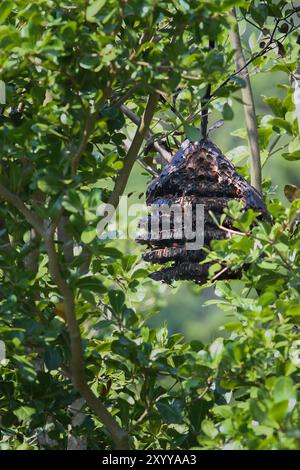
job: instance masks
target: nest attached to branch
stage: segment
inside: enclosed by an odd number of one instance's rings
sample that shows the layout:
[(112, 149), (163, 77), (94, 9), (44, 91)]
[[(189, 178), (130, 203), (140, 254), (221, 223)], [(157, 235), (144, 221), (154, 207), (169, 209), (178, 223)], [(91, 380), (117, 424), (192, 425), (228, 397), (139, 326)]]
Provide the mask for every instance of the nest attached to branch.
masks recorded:
[[(217, 146), (207, 139), (203, 139), (198, 142), (184, 141), (181, 147), (161, 173), (150, 185), (146, 194), (147, 206), (152, 209), (146, 220), (142, 220), (140, 226), (146, 227), (146, 232), (143, 236), (137, 237), (137, 242), (148, 245), (148, 250), (143, 254), (143, 259), (151, 263), (160, 264), (168, 263), (168, 266), (150, 275), (152, 279), (169, 283), (174, 280), (192, 280), (198, 283), (206, 283), (208, 276), (209, 263), (203, 264), (198, 264), (205, 259), (205, 251), (201, 249), (188, 249), (190, 241), (185, 236), (185, 227), (183, 226), (183, 236), (177, 236), (173, 219), (169, 221), (171, 230), (165, 235), (159, 209), (162, 206), (180, 206), (184, 214), (185, 207), (192, 206), (192, 230), (197, 229), (195, 212), (196, 204), (204, 205), (204, 247), (209, 247), (211, 241), (230, 237), (230, 231), (219, 229), (209, 212), (211, 211), (215, 216), (219, 220), (230, 199), (242, 200), (245, 210), (251, 208), (255, 211), (260, 213), (262, 218), (270, 220), (266, 207), (258, 192), (240, 175), (236, 171), (230, 161), (225, 157)], [(219, 279), (240, 277), (240, 273), (235, 273), (224, 270), (220, 275)], [(222, 225), (228, 229), (232, 228), (231, 221), (226, 217)], [(153, 224), (157, 229), (154, 234), (152, 230)], [(153, 208), (157, 207), (157, 211), (153, 215)]]

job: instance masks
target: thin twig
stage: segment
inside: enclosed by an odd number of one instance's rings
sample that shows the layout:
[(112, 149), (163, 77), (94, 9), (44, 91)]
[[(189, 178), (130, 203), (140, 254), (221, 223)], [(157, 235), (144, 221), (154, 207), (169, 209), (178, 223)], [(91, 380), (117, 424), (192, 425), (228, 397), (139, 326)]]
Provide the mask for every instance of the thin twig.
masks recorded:
[[(210, 100), (211, 96), (211, 83), (208, 83), (207, 87), (206, 92), (201, 101), (201, 130), (202, 136), (203, 138), (207, 138), (208, 118), (208, 104)], [(213, 49), (215, 45), (215, 41), (211, 39), (209, 39), (209, 50)]]
[(236, 230), (230, 229), (227, 227), (221, 226), (223, 225), (218, 225), (218, 228), (222, 230), (231, 234), (234, 234), (242, 236), (247, 236), (247, 233), (245, 232), (241, 232)]
[(264, 167), (269, 160), (269, 158), (277, 151), (276, 149), (273, 153), (273, 150), (281, 138), (281, 135), (277, 135), (274, 140), (270, 146), (268, 153), (268, 154), (265, 160), (262, 164), (262, 168)]
[[(268, 42), (266, 46), (259, 52), (255, 54), (250, 58), (246, 62), (244, 66), (230, 74), (224, 81), (213, 90), (211, 94), (211, 98), (207, 104), (208, 105), (215, 100), (219, 91), (231, 81), (234, 77), (239, 75), (246, 68), (253, 62), (258, 58), (263, 56), (272, 50), (278, 47), (277, 40), (275, 44), (271, 44)], [(172, 135), (178, 131), (182, 127), (186, 124), (191, 122), (201, 114), (201, 108), (191, 116), (185, 119), (179, 124), (170, 131), (164, 134), (164, 137), (168, 137)], [(279, 38), (279, 41), (286, 38), (287, 36), (289, 34), (300, 28), (300, 24), (290, 30), (288, 34), (284, 34)], [(162, 138), (160, 134), (159, 139)]]
[(143, 160), (139, 159), (137, 161), (140, 165), (146, 171), (154, 177), (158, 177), (159, 174), (153, 168), (146, 164)]
[(109, 199), (108, 204), (112, 205), (115, 209), (118, 207), (119, 199), (120, 195), (122, 195), (125, 189), (130, 174), (137, 157), (140, 149), (149, 129), (150, 124), (154, 114), (159, 97), (158, 92), (153, 92), (148, 99), (147, 105), (135, 134), (128, 151), (126, 156), (124, 160), (124, 165), (116, 179), (113, 191)]
[[(165, 149), (160, 145), (159, 141), (153, 141), (153, 145), (154, 149), (158, 152), (163, 159), (169, 163), (172, 159), (172, 154)], [(139, 126), (141, 121), (141, 119), (131, 110), (125, 105), (121, 105), (120, 108), (123, 113), (135, 124)], [(152, 138), (152, 133), (150, 129), (149, 129), (146, 136), (149, 140)]]
[[(261, 194), (262, 192), (262, 184), (261, 163), (257, 122), (254, 99), (251, 84), (246, 65), (246, 61), (243, 52), (241, 40), (238, 27), (238, 23), (236, 19), (236, 11), (234, 7), (231, 13), (235, 20), (235, 29), (230, 31), (230, 36), (232, 47), (235, 51), (235, 57), (237, 69), (241, 70), (241, 77), (245, 82), (245, 86), (241, 89), (242, 97), (244, 104), (244, 112), (251, 157), (250, 161), (251, 183), (254, 188)], [(274, 39), (271, 37), (270, 42)]]
[(215, 281), (217, 279), (225, 272), (229, 270), (229, 267), (227, 266), (225, 267), (210, 279), (211, 282)]

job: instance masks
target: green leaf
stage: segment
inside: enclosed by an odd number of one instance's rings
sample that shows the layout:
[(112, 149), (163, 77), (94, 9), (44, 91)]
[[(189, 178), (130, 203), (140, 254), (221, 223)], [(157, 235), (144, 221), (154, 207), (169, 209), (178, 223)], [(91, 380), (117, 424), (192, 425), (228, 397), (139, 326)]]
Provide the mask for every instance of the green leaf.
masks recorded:
[(48, 347), (45, 352), (44, 359), (46, 367), (50, 370), (56, 370), (61, 365), (62, 361), (62, 360), (59, 350), (54, 347)]
[(279, 423), (284, 419), (288, 411), (288, 400), (284, 400), (284, 401), (279, 402), (274, 405), (273, 406), (270, 411), (270, 417)]
[(181, 413), (176, 405), (167, 403), (165, 402), (159, 401), (156, 406), (163, 420), (168, 423), (178, 423), (182, 422), (182, 417)]
[(245, 128), (240, 128), (238, 129), (237, 129), (231, 132), (231, 135), (237, 137), (242, 138), (240, 139), (246, 140), (248, 139), (247, 132)]
[(273, 130), (272, 127), (262, 126), (261, 125), (258, 129), (259, 143), (262, 150), (265, 149), (267, 149), (272, 135), (273, 134)]
[(266, 417), (266, 413), (265, 408), (264, 408), (262, 403), (261, 403), (256, 399), (250, 399), (249, 405), (250, 411), (254, 419), (260, 423), (262, 423), (264, 422)]
[(215, 427), (213, 421), (209, 420), (210, 419), (206, 419), (202, 421), (201, 426), (202, 431), (209, 437), (213, 439), (217, 436), (218, 432), (218, 431)]
[(287, 160), (292, 161), (299, 160), (300, 158), (300, 150), (290, 153), (283, 153), (282, 156)]
[(127, 256), (123, 256), (121, 261), (122, 265), (122, 269), (123, 268), (125, 272), (129, 272), (132, 268), (136, 262), (138, 258), (134, 255), (125, 255)]
[(62, 202), (62, 206), (68, 211), (75, 214), (79, 212), (82, 208), (81, 200), (79, 195), (78, 194), (75, 190), (69, 190), (67, 194), (64, 197)]
[(277, 72), (282, 71), (287, 73), (290, 74), (290, 72), (294, 72), (297, 67), (297, 62), (284, 63), (282, 62), (280, 63), (278, 63), (271, 67), (270, 71), (273, 72)]
[(222, 112), (222, 114), (225, 121), (228, 121), (233, 119), (234, 115), (232, 108), (228, 103), (225, 103)]
[(289, 306), (285, 313), (289, 316), (300, 316), (300, 304), (295, 304), (297, 305), (293, 305)]
[(76, 281), (76, 287), (80, 289), (91, 290), (92, 292), (99, 293), (103, 293), (107, 292), (101, 281), (97, 277), (91, 276), (86, 276), (81, 278)]
[(187, 138), (191, 141), (197, 141), (201, 140), (202, 136), (200, 130), (195, 127), (191, 125), (185, 124), (184, 127), (184, 131), (186, 135)]
[(280, 402), (282, 401), (291, 399), (296, 397), (296, 390), (293, 383), (292, 379), (288, 377), (280, 377), (276, 379), (273, 389), (273, 394), (275, 402)]
[(39, 178), (37, 182), (37, 185), (39, 189), (43, 192), (48, 194), (53, 195), (57, 194), (62, 188), (63, 187), (63, 183), (60, 179), (57, 174), (50, 170), (46, 175), (46, 173)]
[(82, 232), (81, 237), (81, 241), (86, 244), (88, 244), (92, 242), (96, 237), (97, 233), (96, 228), (91, 226), (92, 227), (88, 227)]
[(106, 0), (97, 0), (95, 1), (94, 1), (87, 7), (86, 14), (87, 21), (91, 22), (95, 22), (95, 18), (94, 18), (101, 9), (102, 9), (106, 2)]
[(15, 4), (11, 1), (9, 0), (5, 0), (1, 2), (0, 9), (0, 24), (2, 24), (7, 18), (13, 9), (14, 5)]
[(33, 365), (27, 358), (23, 356), (19, 356), (15, 355), (16, 364), (18, 364), (18, 366), (20, 373), (25, 380), (29, 382), (35, 382), (37, 377), (37, 373)]
[(80, 67), (84, 69), (91, 70), (95, 68), (99, 65), (100, 61), (99, 56), (98, 54), (93, 54), (89, 55), (86, 55), (81, 58), (79, 63)]
[(223, 338), (218, 338), (210, 345), (209, 349), (210, 353), (214, 366), (218, 366), (220, 363), (222, 359), (224, 348), (224, 342)]
[(258, 23), (259, 26), (263, 26), (266, 19), (267, 19), (268, 15), (268, 6), (263, 3), (258, 3), (260, 4), (256, 5), (255, 6), (253, 2), (250, 7), (249, 11), (254, 21), (254, 22)]
[(293, 133), (293, 129), (291, 124), (286, 120), (282, 118), (273, 118), (268, 121), (268, 124), (272, 125), (272, 126), (275, 130), (278, 129), (284, 129), (288, 134), (292, 135)]
[[(230, 78), (230, 79), (236, 83), (239, 87), (244, 88), (246, 87), (246, 81), (237, 75), (235, 75)], [(233, 98), (238, 101), (238, 98), (236, 97)]]
[(217, 406), (212, 409), (212, 413), (217, 417), (226, 419), (231, 417), (233, 413), (233, 412), (232, 408), (228, 405), (219, 405), (221, 406)]
[(28, 406), (22, 406), (16, 410), (13, 411), (13, 412), (18, 419), (25, 422), (30, 420), (31, 416), (37, 411), (33, 408)]
[(148, 270), (140, 268), (140, 269), (135, 270), (132, 274), (131, 277), (132, 280), (141, 278), (143, 279), (147, 278), (148, 274)]
[(287, 111), (283, 105), (282, 100), (277, 97), (271, 96), (273, 97), (268, 97), (263, 100), (271, 109), (274, 115), (278, 117), (284, 118)]
[(98, 322), (94, 325), (95, 330), (96, 329), (99, 329), (100, 330), (108, 327), (112, 325), (113, 323), (113, 321), (111, 320), (102, 320)]
[(111, 305), (116, 313), (120, 313), (123, 306), (125, 302), (125, 296), (122, 290), (110, 290), (108, 293), (109, 298)]

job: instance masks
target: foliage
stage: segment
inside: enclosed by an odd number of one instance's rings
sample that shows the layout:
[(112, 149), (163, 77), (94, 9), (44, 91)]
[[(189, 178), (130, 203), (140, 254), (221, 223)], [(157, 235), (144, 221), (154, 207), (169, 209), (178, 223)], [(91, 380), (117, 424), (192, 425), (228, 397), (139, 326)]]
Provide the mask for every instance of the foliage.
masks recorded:
[[(139, 254), (130, 254), (124, 245), (97, 238), (95, 229), (99, 219), (97, 208), (101, 202), (108, 202), (119, 171), (126, 165), (127, 145), (136, 127), (122, 114), (120, 106), (123, 102), (140, 117), (145, 112), (147, 96), (157, 89), (165, 99), (157, 108), (151, 127), (154, 138), (173, 148), (178, 144), (175, 130), (182, 128), (190, 139), (199, 138), (199, 104), (209, 82), (214, 90), (209, 108), (227, 119), (232, 119), (231, 101), (243, 83), (234, 72), (233, 53), (228, 42), (228, 31), (233, 23), (228, 11), (234, 6), (240, 7), (239, 24), (251, 32), (249, 42), (256, 71), (289, 73), (297, 68), (296, 26), (297, 16), (288, 2), (204, 1), (129, 1), (43, 0), (33, 3), (5, 0), (0, 7), (0, 68), (7, 94), (0, 118), (1, 147), (0, 182), (43, 222), (45, 229), (63, 220), (64, 236), (54, 243), (60, 271), (75, 300), (76, 316), (81, 331), (87, 382), (122, 428), (129, 431), (131, 446), (135, 448), (226, 448), (258, 449), (299, 448), (299, 357), (298, 320), (300, 312), (299, 285), (299, 229), (291, 235), (290, 228), (299, 206), (299, 199), (287, 211), (265, 186), (269, 209), (274, 218), (274, 225), (263, 223), (252, 213), (242, 214), (234, 202), (229, 209), (236, 222), (237, 234), (228, 240), (215, 242), (208, 256), (216, 265), (244, 270), (242, 281), (229, 283), (216, 281), (217, 304), (230, 312), (230, 321), (225, 324), (226, 335), (206, 346), (196, 341), (188, 342), (180, 335), (168, 335), (167, 327), (150, 328), (140, 300), (155, 298), (155, 287), (147, 280), (148, 268), (140, 263)], [(74, 402), (80, 395), (70, 380), (71, 340), (66, 322), (65, 299), (59, 283), (49, 270), (49, 241), (34, 230), (25, 214), (1, 192), (0, 216), (0, 337), (7, 347), (7, 357), (0, 364), (0, 449), (67, 448), (68, 435), (85, 436), (90, 449), (111, 448), (116, 444), (100, 419), (87, 403), (83, 405), (84, 421), (74, 426)], [(258, 116), (261, 145), (266, 159), (271, 158), (281, 138), (287, 148), (282, 157), (290, 160), (299, 159), (299, 135), (291, 90), (286, 86), (286, 97), (279, 103), (275, 96), (264, 99), (270, 110), (269, 116)], [(160, 167), (150, 144), (148, 153), (141, 149), (138, 156), (156, 169)], [(212, 36), (216, 42), (215, 49), (209, 49), (208, 40)], [(68, 247), (75, 245), (75, 256), (68, 256)], [(169, 110), (175, 102), (176, 114)], [(158, 307), (152, 304), (150, 316)], [(244, 129), (236, 132), (244, 138)]]

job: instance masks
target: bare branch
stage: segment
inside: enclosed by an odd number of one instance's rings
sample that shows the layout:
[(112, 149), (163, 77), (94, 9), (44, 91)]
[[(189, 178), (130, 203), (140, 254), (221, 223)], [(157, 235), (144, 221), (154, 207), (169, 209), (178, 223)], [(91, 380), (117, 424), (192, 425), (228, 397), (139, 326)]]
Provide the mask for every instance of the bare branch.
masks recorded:
[(141, 147), (149, 129), (150, 124), (154, 114), (159, 97), (159, 93), (153, 92), (148, 99), (147, 105), (140, 122), (130, 146), (127, 155), (124, 160), (124, 165), (116, 179), (115, 185), (108, 203), (117, 209), (119, 201), (119, 196), (123, 194), (124, 190), (125, 190), (128, 179)]
[(145, 163), (143, 160), (139, 159), (138, 162), (142, 168), (150, 174), (155, 178), (158, 177), (159, 173), (153, 168)]
[(133, 93), (138, 87), (138, 85), (133, 85), (132, 87), (127, 90), (124, 94), (125, 95), (119, 96), (116, 100), (112, 100), (111, 106), (112, 105), (115, 107), (117, 107), (123, 104)]
[[(160, 145), (159, 141), (153, 141), (153, 146), (154, 148), (160, 155), (165, 161), (169, 163), (172, 159), (172, 154)], [(138, 126), (140, 125), (141, 119), (131, 110), (125, 105), (121, 105), (120, 108), (123, 113), (135, 124)], [(152, 133), (150, 129), (149, 129), (146, 135), (146, 138), (150, 140), (151, 139), (153, 134)]]
[[(255, 107), (251, 84), (242, 47), (237, 20), (234, 28), (236, 29), (230, 31), (230, 37), (232, 46), (235, 51), (236, 66), (240, 73), (242, 78), (245, 82), (245, 86), (241, 90), (244, 107), (245, 119), (251, 156), (250, 164), (251, 178), (251, 184), (260, 194), (262, 193), (261, 172), (261, 163), (257, 122)], [(232, 14), (236, 20), (236, 10), (232, 9)]]

